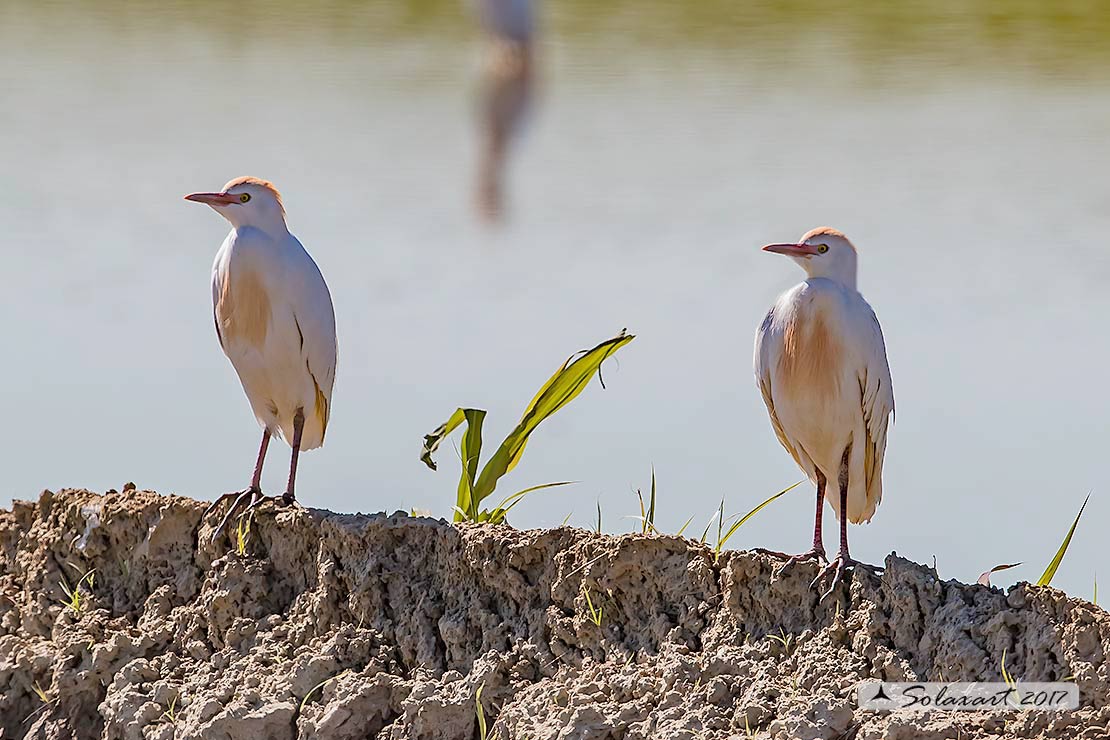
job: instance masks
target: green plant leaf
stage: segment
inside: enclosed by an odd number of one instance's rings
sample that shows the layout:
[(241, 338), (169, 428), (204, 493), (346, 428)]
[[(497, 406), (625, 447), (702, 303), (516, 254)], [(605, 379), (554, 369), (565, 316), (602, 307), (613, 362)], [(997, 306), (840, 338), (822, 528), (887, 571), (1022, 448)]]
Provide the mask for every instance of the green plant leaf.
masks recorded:
[(530, 488), (510, 497), (492, 512), (480, 510), (481, 502), (494, 492), (500, 479), (519, 462), (530, 435), (541, 423), (579, 395), (596, 372), (599, 376), (603, 361), (635, 337), (622, 331), (619, 335), (591, 349), (573, 355), (551, 376), (532, 400), (518, 424), (478, 472), (482, 445), (482, 428), (486, 412), (480, 409), (458, 408), (446, 422), (425, 437), (420, 458), (431, 469), (436, 470), (433, 455), (447, 436), (465, 422), (467, 427), (460, 449), (462, 467), (454, 510), (454, 521), (484, 521), (503, 522), (505, 513), (526, 493), (548, 487), (552, 484)]
[(1059, 549), (1036, 584), (1038, 586), (1049, 586), (1069, 546), (1081, 516), (1091, 494), (1088, 494), (1081, 507)]
[(532, 400), (515, 428), (506, 438), (484, 467), (474, 487), (474, 494), (479, 502), (494, 492), (500, 478), (512, 470), (520, 460), (530, 435), (539, 424), (565, 406), (582, 392), (607, 358), (634, 339), (633, 335), (623, 332), (591, 349), (571, 357), (552, 375)]
[(647, 524), (650, 529), (654, 531), (655, 527), (656, 501), (656, 477), (653, 464), (651, 470), (651, 487), (649, 508), (647, 514)]
[[(486, 413), (483, 409), (463, 409), (466, 427), (460, 449), (460, 456), (462, 464), (457, 496), (457, 507), (467, 513), (469, 521), (478, 521), (478, 506), (481, 499), (474, 495), (474, 483), (478, 475), (478, 469), (482, 444), (482, 428)], [(456, 521), (461, 521), (456, 513)]]
[(432, 457), (443, 440), (465, 420), (465, 411), (462, 407), (454, 412), (450, 418), (431, 433), (425, 436), (420, 458), (431, 470), (436, 470), (437, 466)]

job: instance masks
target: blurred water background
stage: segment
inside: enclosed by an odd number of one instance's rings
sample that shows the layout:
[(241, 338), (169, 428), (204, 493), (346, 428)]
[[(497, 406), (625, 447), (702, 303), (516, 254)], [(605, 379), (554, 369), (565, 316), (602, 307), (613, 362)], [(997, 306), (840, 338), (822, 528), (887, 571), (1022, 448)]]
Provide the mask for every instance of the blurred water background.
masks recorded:
[[(1037, 579), (1089, 489), (1095, 493), (1055, 584), (1089, 599), (1095, 572), (1110, 574), (1102, 537), (1110, 521), (1102, 457), (1109, 441), (1110, 312), (1110, 6), (1095, 2), (964, 2), (561, 0), (538, 8), (536, 102), (508, 169), (507, 221), (495, 229), (474, 216), (475, 94), (483, 40), (467, 8), (457, 2), (8, 1), (0, 5), (0, 245), (4, 265), (0, 505), (56, 487), (119, 488), (124, 482), (205, 499), (247, 483), (258, 441), (256, 425), (212, 328), (208, 271), (227, 226), (214, 213), (180, 199), (245, 173), (273, 179), (284, 192), (291, 228), (312, 252), (332, 286), (340, 333), (339, 370), (327, 446), (303, 457), (297, 492), (306, 504), (348, 512), (424, 508), (449, 517), (459, 467), (445, 446), (437, 474), (417, 462), (420, 439), (461, 404), (488, 408), (487, 446), (511, 428), (534, 391), (568, 354), (628, 328), (639, 336), (585, 395), (540, 428), (503, 491), (558, 479), (582, 483), (525, 500), (511, 517), (516, 526), (594, 525), (600, 500), (607, 531), (629, 531), (654, 464), (659, 479), (659, 527), (672, 533), (692, 514), (697, 535), (724, 496), (726, 512), (743, 511), (801, 476), (771, 431), (750, 371), (752, 334), (771, 301), (802, 275), (791, 262), (757, 249), (826, 223), (844, 229), (861, 250), (860, 284), (885, 329), (898, 406), (887, 457), (884, 501), (872, 525), (852, 529), (853, 555), (877, 563), (891, 549), (967, 581), (996, 563), (1026, 561), (994, 580)], [(766, 509), (729, 543), (799, 551), (809, 544), (813, 491), (806, 486)], [(273, 445), (264, 482), (273, 493), (282, 489), (289, 449)]]

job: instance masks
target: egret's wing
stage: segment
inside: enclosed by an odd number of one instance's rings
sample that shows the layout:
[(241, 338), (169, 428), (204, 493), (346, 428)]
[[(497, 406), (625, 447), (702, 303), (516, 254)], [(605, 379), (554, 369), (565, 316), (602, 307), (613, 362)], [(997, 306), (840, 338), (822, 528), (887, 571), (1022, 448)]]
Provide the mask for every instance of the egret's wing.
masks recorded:
[(866, 430), (865, 467), (868, 508), (872, 513), (881, 499), (881, 474), (887, 438), (888, 424), (895, 410), (895, 403), (890, 373), (882, 331), (874, 312), (867, 306), (863, 322), (866, 328), (862, 331), (863, 349), (863, 362), (859, 375), (862, 408)]
[(217, 312), (220, 297), (223, 291), (224, 281), (228, 278), (221, 268), (223, 249), (217, 254), (212, 271), (212, 315), (218, 339), (221, 346), (226, 352), (226, 348), (220, 328), (220, 321)]
[(307, 261), (304, 269), (299, 271), (301, 278), (294, 283), (291, 298), (295, 325), (300, 343), (301, 355), (315, 384), (316, 396), (314, 412), (321, 424), (321, 428), (325, 430), (330, 414), (330, 405), (335, 376), (338, 352), (334, 311), (329, 290), (315, 262), (305, 253)]
[(782, 446), (789, 452), (799, 466), (803, 468), (801, 460), (794, 446), (788, 438), (776, 413), (772, 390), (770, 371), (772, 364), (768, 344), (765, 340), (772, 328), (774, 316), (774, 307), (768, 313), (756, 334), (754, 358), (754, 367), (757, 384), (760, 390), (768, 412), (773, 429)]

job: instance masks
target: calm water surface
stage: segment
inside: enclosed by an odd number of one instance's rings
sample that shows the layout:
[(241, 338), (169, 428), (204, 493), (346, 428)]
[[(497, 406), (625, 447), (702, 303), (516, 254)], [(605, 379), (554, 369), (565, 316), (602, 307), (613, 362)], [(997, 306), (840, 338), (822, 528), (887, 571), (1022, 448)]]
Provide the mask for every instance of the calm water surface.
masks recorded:
[[(518, 526), (593, 525), (600, 499), (608, 531), (628, 531), (653, 463), (659, 475), (659, 526), (673, 532), (692, 514), (699, 533), (723, 495), (728, 513), (744, 510), (801, 476), (772, 434), (750, 371), (751, 336), (770, 302), (801, 276), (794, 264), (757, 249), (824, 223), (842, 227), (861, 249), (861, 286), (885, 328), (899, 411), (887, 455), (885, 499), (872, 525), (852, 529), (854, 555), (877, 562), (892, 549), (967, 581), (998, 562), (1027, 561), (998, 580), (1037, 579), (1089, 489), (1095, 493), (1057, 584), (1088, 597), (1095, 572), (1110, 573), (1105, 551), (1110, 343), (1110, 177), (1110, 23), (1085, 4), (1049, 12), (1022, 3), (1004, 17), (965, 3), (901, 4), (878, 12), (861, 3), (768, 5), (707, 2), (692, 17), (681, 2), (615, 3), (600, 15), (594, 4), (573, 1), (544, 8), (540, 102), (512, 166), (509, 223), (486, 229), (472, 215), (475, 83), (481, 39), (454, 3), (269, 5), (204, 2), (6, 3), (0, 11), (0, 214), (5, 283), (1, 505), (48, 487), (138, 485), (207, 499), (247, 482), (258, 430), (212, 329), (208, 270), (227, 227), (214, 213), (180, 199), (247, 172), (273, 179), (284, 192), (290, 225), (317, 259), (332, 287), (339, 322), (340, 360), (328, 445), (303, 457), (298, 490), (305, 503), (348, 512), (423, 508), (448, 516), (458, 469), (446, 447), (436, 474), (416, 460), (420, 439), (460, 404), (488, 408), (487, 445), (511, 428), (534, 391), (566, 355), (627, 327), (638, 336), (594, 387), (540, 430), (504, 488), (572, 478), (581, 484), (524, 502), (513, 520)], [(799, 551), (808, 543), (813, 492), (799, 489), (746, 526), (734, 543)], [(283, 486), (288, 449), (273, 446), (264, 483), (275, 492)]]

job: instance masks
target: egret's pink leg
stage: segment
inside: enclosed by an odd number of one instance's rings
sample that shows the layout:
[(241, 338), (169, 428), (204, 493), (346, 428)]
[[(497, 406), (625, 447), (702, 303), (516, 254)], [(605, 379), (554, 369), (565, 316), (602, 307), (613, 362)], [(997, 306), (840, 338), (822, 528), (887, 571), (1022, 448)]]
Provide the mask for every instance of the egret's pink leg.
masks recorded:
[(817, 484), (815, 523), (812, 548), (807, 552), (789, 557), (786, 563), (779, 569), (780, 573), (795, 563), (810, 560), (816, 560), (820, 563), (827, 563), (827, 557), (823, 544), (822, 527), (823, 507), (827, 481), (821, 470), (816, 470)]
[(817, 576), (810, 584), (811, 589), (830, 571), (834, 572), (833, 578), (828, 589), (821, 596), (822, 601), (828, 597), (842, 580), (847, 568), (861, 567), (875, 573), (882, 573), (882, 568), (855, 560), (850, 556), (848, 543), (847, 528), (848, 521), (847, 510), (848, 486), (848, 461), (850, 450), (850, 445), (844, 452), (840, 477), (840, 548), (837, 556), (820, 571)]

